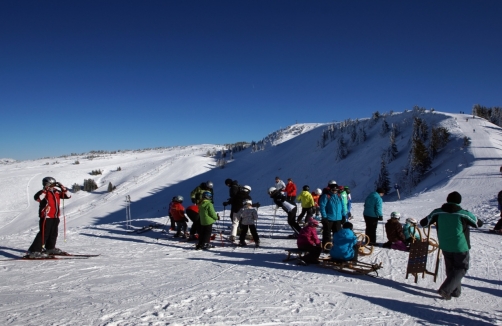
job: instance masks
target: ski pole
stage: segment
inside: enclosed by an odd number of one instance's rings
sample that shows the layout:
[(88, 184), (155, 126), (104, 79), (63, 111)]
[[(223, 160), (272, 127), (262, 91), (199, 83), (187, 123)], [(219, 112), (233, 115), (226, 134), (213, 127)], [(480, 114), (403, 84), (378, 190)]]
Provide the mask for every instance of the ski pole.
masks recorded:
[(66, 218), (64, 206), (64, 196), (63, 198), (63, 211), (64, 227), (64, 242), (68, 241), (67, 240), (66, 235)]

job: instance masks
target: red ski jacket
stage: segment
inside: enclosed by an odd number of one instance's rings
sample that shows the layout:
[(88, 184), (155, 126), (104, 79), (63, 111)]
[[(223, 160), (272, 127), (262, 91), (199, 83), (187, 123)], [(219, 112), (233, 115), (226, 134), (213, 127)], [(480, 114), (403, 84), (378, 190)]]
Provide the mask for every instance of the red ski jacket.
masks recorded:
[(34, 196), (35, 200), (40, 203), (39, 208), (39, 218), (59, 218), (60, 214), (60, 198), (68, 199), (72, 196), (67, 195), (67, 191), (62, 191), (56, 188), (52, 187), (38, 191)]

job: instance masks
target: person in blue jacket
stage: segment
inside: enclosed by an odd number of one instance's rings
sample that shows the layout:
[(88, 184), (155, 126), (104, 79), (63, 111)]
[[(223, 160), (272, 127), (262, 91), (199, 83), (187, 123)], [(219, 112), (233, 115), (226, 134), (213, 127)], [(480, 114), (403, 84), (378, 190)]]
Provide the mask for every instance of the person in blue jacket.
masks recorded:
[(334, 234), (333, 239), (333, 246), (330, 251), (330, 255), (332, 259), (344, 261), (357, 261), (359, 244), (358, 243), (357, 238), (353, 231), (353, 225), (349, 222), (344, 222), (342, 230)]
[(331, 242), (332, 234), (337, 232), (342, 229), (342, 217), (347, 215), (345, 204), (343, 206), (342, 199), (338, 193), (338, 184), (333, 180), (328, 183), (328, 187), (324, 189), (323, 193), (319, 199), (319, 206), (322, 219), (321, 220), (323, 226), (322, 243), (323, 248), (325, 247), (326, 243)]
[(368, 195), (365, 200), (363, 214), (366, 226), (365, 233), (369, 238), (370, 244), (375, 245), (376, 243), (376, 234), (378, 222), (383, 220), (383, 212), (382, 205), (383, 207), (383, 202), (381, 197), (385, 194), (385, 190), (379, 187), (373, 192)]

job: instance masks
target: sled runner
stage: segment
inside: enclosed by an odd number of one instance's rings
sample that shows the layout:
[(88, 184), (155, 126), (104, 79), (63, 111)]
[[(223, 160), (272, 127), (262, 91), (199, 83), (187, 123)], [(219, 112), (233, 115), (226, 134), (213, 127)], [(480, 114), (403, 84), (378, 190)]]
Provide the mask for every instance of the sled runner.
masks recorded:
[(303, 258), (304, 255), (308, 253), (307, 251), (296, 248), (292, 248), (294, 249), (285, 249), (285, 250), (287, 253), (287, 258), (283, 260), (284, 262), (296, 259), (300, 259)]
[(382, 263), (376, 264), (367, 263), (359, 261), (347, 261), (335, 260), (330, 257), (326, 257), (324, 258), (320, 258), (321, 266), (328, 268), (333, 269), (337, 271), (346, 273), (368, 275), (372, 273), (376, 274), (371, 276), (378, 276), (378, 270), (382, 268)]

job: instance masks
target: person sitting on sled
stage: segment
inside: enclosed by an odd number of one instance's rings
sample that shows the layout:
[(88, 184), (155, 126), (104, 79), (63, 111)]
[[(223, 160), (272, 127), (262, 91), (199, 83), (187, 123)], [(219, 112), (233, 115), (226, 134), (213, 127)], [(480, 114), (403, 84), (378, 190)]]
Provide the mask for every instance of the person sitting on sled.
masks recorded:
[(403, 232), (403, 228), (400, 222), (401, 213), (396, 212), (392, 212), (390, 218), (385, 225), (385, 228), (388, 240), (382, 247), (386, 248), (390, 248), (400, 250), (406, 250), (406, 247), (404, 243), (405, 239)]
[(297, 241), (297, 245), (300, 250), (306, 251), (309, 253), (303, 257), (303, 261), (308, 264), (317, 264), (319, 263), (318, 259), (320, 255), (322, 250), (321, 246), (321, 242), (317, 235), (317, 229), (319, 222), (313, 218), (309, 218), (306, 226), (302, 228), (298, 236)]
[(405, 239), (405, 244), (408, 246), (412, 243), (416, 241), (420, 242), (421, 240), (420, 232), (418, 230), (417, 224), (417, 220), (411, 217), (406, 219), (406, 223), (403, 227), (403, 232)]
[(336, 260), (345, 261), (357, 261), (360, 243), (358, 243), (357, 237), (353, 231), (353, 225), (349, 222), (345, 222), (343, 225), (341, 230), (337, 232), (333, 235), (333, 245), (330, 251), (330, 255), (332, 259)]

